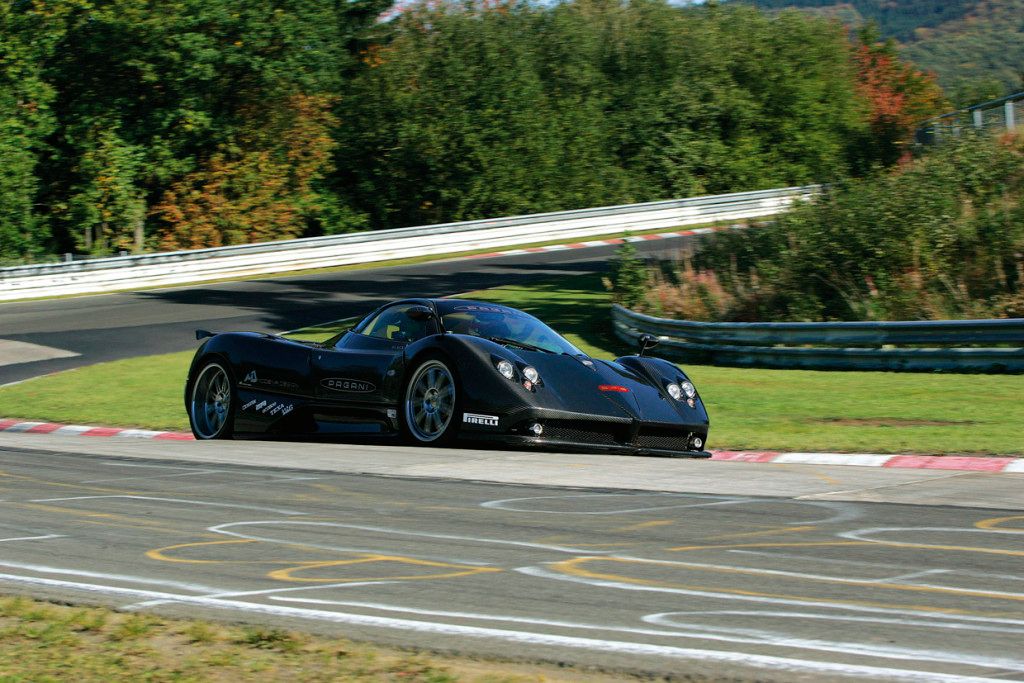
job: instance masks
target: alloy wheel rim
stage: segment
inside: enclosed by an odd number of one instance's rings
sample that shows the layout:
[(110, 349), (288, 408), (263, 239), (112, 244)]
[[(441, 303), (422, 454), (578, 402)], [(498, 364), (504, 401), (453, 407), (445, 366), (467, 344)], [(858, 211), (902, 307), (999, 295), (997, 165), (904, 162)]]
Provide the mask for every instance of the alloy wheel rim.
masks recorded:
[(445, 365), (438, 361), (429, 361), (420, 367), (409, 386), (405, 404), (407, 423), (412, 433), (418, 440), (426, 442), (434, 441), (444, 434), (454, 414), (455, 402), (455, 386), (453, 377)]
[(221, 366), (214, 363), (207, 366), (199, 376), (193, 389), (192, 409), (193, 425), (197, 434), (203, 438), (214, 438), (221, 432), (228, 418), (231, 405), (231, 391), (230, 382), (225, 371)]

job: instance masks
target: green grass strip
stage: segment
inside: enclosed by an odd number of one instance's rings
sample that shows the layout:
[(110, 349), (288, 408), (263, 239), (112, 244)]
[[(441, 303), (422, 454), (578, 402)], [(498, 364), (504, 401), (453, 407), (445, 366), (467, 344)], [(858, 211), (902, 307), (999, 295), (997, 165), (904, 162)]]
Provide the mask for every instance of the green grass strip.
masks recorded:
[(76, 681), (82, 683), (190, 682), (243, 681), (262, 682), (293, 681), (325, 683), (344, 681), (399, 681), (411, 683), (453, 683), (460, 681), (479, 683), (524, 683), (531, 681), (609, 683), (623, 678), (548, 664), (517, 663), (435, 654), (366, 644), (269, 627), (166, 618), (140, 613), (119, 613), (105, 608), (64, 606), (21, 597), (0, 597), (0, 679), (3, 683)]

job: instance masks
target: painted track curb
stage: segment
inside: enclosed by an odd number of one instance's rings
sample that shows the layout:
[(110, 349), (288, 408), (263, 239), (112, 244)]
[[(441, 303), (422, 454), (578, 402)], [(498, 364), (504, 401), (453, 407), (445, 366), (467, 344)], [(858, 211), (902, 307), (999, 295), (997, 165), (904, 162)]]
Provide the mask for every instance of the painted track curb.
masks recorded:
[(71, 436), (110, 437), (133, 438), (165, 440), (194, 440), (192, 433), (147, 430), (139, 429), (95, 426), (77, 425), (68, 425), (57, 423), (29, 421), (13, 419), (0, 419), (0, 432), (65, 435)]
[[(765, 451), (723, 451), (712, 451), (712, 460), (738, 462), (813, 465), (835, 465), (911, 469), (930, 469), (998, 473), (1024, 473), (1024, 458), (973, 456), (953, 456), (910, 454), (816, 453)], [(128, 438), (179, 441), (193, 441), (193, 434), (186, 432), (160, 431), (126, 428), (64, 424), (13, 419), (0, 419), (0, 432), (75, 436)]]
[(558, 251), (616, 245), (620, 245), (624, 243), (643, 242), (706, 234), (725, 230), (749, 228), (751, 224), (744, 222), (719, 226), (645, 234), (641, 235), (592, 240), (535, 247), (516, 248), (507, 250), (476, 254), (463, 257), (456, 257), (457, 260), (469, 260), (493, 258), (508, 256)]

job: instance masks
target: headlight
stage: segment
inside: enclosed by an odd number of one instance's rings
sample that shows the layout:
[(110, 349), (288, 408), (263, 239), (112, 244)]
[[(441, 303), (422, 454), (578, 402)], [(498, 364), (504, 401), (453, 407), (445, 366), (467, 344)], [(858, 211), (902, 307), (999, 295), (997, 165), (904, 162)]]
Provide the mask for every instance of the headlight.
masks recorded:
[(677, 400), (681, 400), (682, 395), (682, 391), (679, 385), (674, 383), (671, 383), (666, 386), (667, 393), (674, 399)]
[(531, 366), (526, 366), (523, 370), (523, 374), (526, 379), (533, 383), (537, 383), (539, 379), (539, 374), (537, 370)]
[(691, 399), (695, 397), (696, 393), (695, 387), (692, 383), (688, 381), (683, 381), (680, 386), (683, 392), (685, 393), (686, 397)]
[(507, 379), (511, 380), (514, 375), (514, 368), (511, 362), (504, 360), (500, 360), (496, 366), (499, 373)]

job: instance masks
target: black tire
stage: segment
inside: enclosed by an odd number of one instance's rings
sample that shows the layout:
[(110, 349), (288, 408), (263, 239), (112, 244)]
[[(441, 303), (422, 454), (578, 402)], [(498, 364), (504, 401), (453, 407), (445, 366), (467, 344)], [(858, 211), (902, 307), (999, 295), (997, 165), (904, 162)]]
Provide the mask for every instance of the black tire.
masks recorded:
[(225, 364), (218, 360), (211, 360), (203, 365), (191, 387), (188, 410), (191, 429), (196, 440), (232, 439), (236, 402), (236, 387), (232, 376)]
[(458, 413), (461, 402), (461, 387), (456, 374), (446, 359), (434, 355), (420, 361), (409, 375), (406, 383), (400, 412), (402, 420), (403, 436), (408, 443), (438, 446), (450, 444), (455, 438), (459, 429)]

